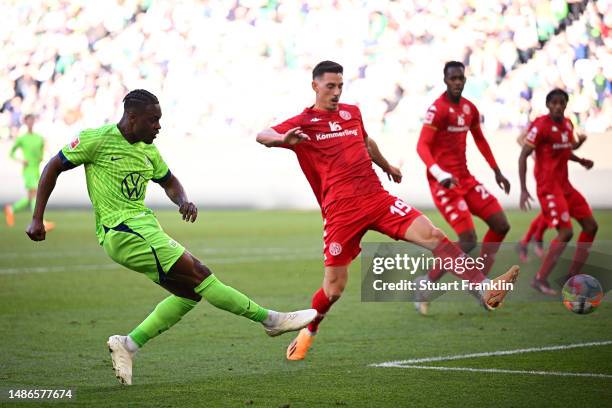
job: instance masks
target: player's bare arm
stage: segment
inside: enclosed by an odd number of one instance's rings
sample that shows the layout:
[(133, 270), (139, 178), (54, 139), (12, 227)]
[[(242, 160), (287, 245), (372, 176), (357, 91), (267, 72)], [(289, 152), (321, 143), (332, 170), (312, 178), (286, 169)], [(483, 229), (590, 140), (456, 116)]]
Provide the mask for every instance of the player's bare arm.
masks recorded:
[(282, 134), (277, 132), (271, 128), (266, 128), (258, 134), (256, 140), (267, 147), (276, 147), (284, 144), (295, 145), (304, 141), (310, 140), (310, 138), (304, 133), (300, 127), (295, 127)]
[(578, 163), (584, 167), (585, 169), (589, 170), (594, 166), (594, 162), (592, 160), (584, 158), (581, 158), (572, 153), (569, 159), (571, 161), (577, 162)]
[(198, 212), (196, 205), (188, 199), (184, 189), (178, 178), (171, 174), (168, 179), (160, 184), (171, 201), (179, 207), (179, 211), (182, 216), (182, 219), (188, 222), (195, 222)]
[(510, 183), (508, 179), (503, 175), (497, 164), (495, 160), (491, 149), (484, 135), (480, 126), (476, 125), (470, 130), (474, 138), (477, 147), (482, 155), (489, 164), (493, 170), (495, 174), (496, 182), (501, 189), (508, 195), (510, 191)]
[(32, 241), (41, 241), (45, 239), (46, 232), (43, 221), (44, 214), (48, 200), (56, 184), (57, 179), (62, 172), (70, 168), (64, 166), (60, 157), (56, 155), (48, 162), (43, 171), (40, 179), (37, 191), (35, 208), (34, 210), (31, 224), (27, 228), (26, 233)]
[(402, 174), (400, 169), (390, 164), (382, 154), (375, 141), (370, 137), (366, 137), (366, 143), (369, 155), (373, 162), (383, 170), (387, 175), (389, 179), (397, 183), (400, 183), (402, 179)]
[(531, 209), (531, 205), (530, 201), (533, 201), (533, 199), (529, 193), (526, 184), (527, 159), (534, 149), (529, 144), (524, 144), (521, 151), (519, 158), (519, 175), (521, 188), (520, 203), (519, 201), (520, 208), (524, 211)]
[(587, 135), (583, 133), (578, 133), (577, 136), (577, 141), (574, 143), (573, 148), (575, 150), (581, 147), (584, 142), (586, 141), (587, 137)]

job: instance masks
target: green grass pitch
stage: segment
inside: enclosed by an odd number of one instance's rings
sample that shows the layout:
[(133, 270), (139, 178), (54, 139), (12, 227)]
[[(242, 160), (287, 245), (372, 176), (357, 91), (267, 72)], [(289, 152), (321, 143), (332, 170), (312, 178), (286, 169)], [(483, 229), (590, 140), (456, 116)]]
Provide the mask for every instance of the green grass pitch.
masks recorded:
[[(257, 324), (215, 309), (203, 302), (171, 330), (150, 342), (136, 357), (133, 387), (120, 386), (113, 375), (105, 342), (109, 335), (127, 333), (167, 294), (144, 277), (113, 264), (96, 242), (91, 211), (50, 211), (47, 217), (58, 224), (43, 243), (31, 243), (23, 232), (29, 216), (20, 213), (15, 228), (0, 227), (0, 389), (66, 387), (76, 388), (76, 400), (66, 406), (229, 407), (308, 407), (493, 406), (611, 406), (612, 397), (612, 345), (428, 363), (433, 366), (528, 371), (605, 374), (609, 377), (577, 377), (477, 371), (458, 371), (370, 367), (370, 363), (612, 340), (612, 307), (609, 294), (595, 313), (582, 316), (567, 312), (560, 303), (535, 296), (529, 301), (508, 301), (501, 310), (486, 314), (473, 300), (435, 302), (428, 317), (417, 316), (409, 303), (361, 303), (359, 260), (351, 268), (351, 279), (345, 295), (327, 316), (306, 362), (286, 362), (284, 350), (293, 337), (292, 333), (270, 340)], [(278, 211), (202, 211), (196, 224), (184, 224), (176, 211), (158, 211), (163, 228), (211, 268), (225, 283), (235, 286), (261, 304), (279, 310), (307, 307), (322, 279), (322, 225), (318, 212)], [(535, 213), (508, 212), (512, 229), (509, 240), (516, 241)], [(595, 211), (600, 225), (598, 240), (612, 241), (612, 211)], [(519, 287), (527, 292), (536, 262), (523, 270)], [(3, 394), (0, 406), (41, 406), (40, 402), (11, 402)], [(499, 259), (495, 275), (512, 260), (509, 253)], [(449, 231), (437, 213), (428, 213), (436, 224)], [(366, 241), (387, 240), (377, 233), (368, 233)], [(480, 238), (484, 231), (483, 223), (478, 223)]]

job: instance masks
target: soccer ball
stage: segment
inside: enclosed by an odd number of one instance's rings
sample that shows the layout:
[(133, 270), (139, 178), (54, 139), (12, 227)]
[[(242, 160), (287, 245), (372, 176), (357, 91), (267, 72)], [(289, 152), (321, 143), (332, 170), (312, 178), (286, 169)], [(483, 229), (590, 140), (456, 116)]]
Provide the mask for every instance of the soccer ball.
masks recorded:
[(562, 291), (563, 303), (568, 310), (578, 314), (587, 314), (593, 312), (599, 305), (603, 296), (603, 291), (601, 286), (597, 279), (589, 275), (583, 274), (572, 276), (564, 285)]

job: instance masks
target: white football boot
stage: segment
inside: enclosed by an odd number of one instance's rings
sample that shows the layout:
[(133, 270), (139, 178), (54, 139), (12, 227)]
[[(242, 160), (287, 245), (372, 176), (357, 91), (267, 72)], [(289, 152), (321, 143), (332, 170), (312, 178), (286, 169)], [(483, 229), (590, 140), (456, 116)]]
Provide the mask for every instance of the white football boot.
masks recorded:
[(115, 335), (108, 338), (107, 343), (111, 357), (112, 363), (116, 378), (124, 385), (132, 385), (132, 368), (133, 358), (135, 354), (129, 351), (126, 345), (126, 340), (127, 336)]
[(270, 311), (267, 319), (262, 322), (262, 323), (267, 334), (271, 337), (275, 337), (287, 332), (300, 330), (314, 320), (317, 315), (317, 311), (314, 309), (307, 309), (294, 312), (286, 313)]

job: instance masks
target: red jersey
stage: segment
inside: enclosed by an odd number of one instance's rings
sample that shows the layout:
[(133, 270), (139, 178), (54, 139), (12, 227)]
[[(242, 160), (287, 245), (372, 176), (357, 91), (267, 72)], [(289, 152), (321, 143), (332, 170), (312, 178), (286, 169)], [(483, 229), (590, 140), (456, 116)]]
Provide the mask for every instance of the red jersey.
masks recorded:
[(536, 179), (538, 190), (546, 191), (550, 191), (569, 183), (568, 174), (568, 161), (571, 156), (574, 142), (573, 125), (569, 119), (565, 118), (559, 123), (553, 121), (550, 115), (543, 115), (534, 120), (529, 128), (525, 143), (535, 149), (535, 160), (534, 175)]
[(310, 185), (321, 208), (325, 208), (335, 200), (369, 194), (384, 190), (373, 168), (366, 144), (367, 133), (364, 128), (361, 113), (357, 106), (340, 103), (337, 111), (327, 111), (317, 110), (312, 107), (304, 109), (302, 113), (272, 127), (277, 133), (285, 133), (292, 128), (299, 127), (311, 139), (294, 145), (282, 145), (282, 147), (293, 150), (297, 156), (300, 166)]
[[(465, 98), (461, 97), (459, 103), (455, 103), (450, 100), (445, 92), (430, 106), (425, 116), (423, 130), (417, 148), (419, 154), (423, 159), (428, 169), (434, 164), (438, 164), (443, 170), (449, 172), (460, 181), (471, 176), (467, 166), (466, 153), (466, 142), (467, 132), (471, 131), (477, 146), (491, 167), (496, 169), (497, 165), (480, 127), (480, 113), (474, 104)], [(433, 180), (433, 176), (428, 171), (428, 177)]]

